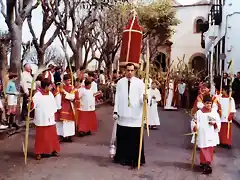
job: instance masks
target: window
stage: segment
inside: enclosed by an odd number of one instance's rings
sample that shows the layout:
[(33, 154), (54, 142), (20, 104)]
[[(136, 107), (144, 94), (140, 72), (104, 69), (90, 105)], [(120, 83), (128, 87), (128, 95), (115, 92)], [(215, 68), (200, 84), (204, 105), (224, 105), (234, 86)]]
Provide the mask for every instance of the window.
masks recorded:
[(194, 23), (194, 33), (201, 33), (201, 26), (200, 28), (201, 24), (203, 24), (204, 20), (203, 18), (202, 18), (197, 18)]

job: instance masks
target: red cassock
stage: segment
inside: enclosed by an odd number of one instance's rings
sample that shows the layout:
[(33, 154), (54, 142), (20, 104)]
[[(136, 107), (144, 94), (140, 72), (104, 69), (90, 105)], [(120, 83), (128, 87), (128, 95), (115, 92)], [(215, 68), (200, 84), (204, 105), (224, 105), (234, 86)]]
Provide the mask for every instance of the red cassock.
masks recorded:
[(138, 20), (136, 15), (134, 15), (134, 17), (130, 20), (128, 24), (125, 28), (123, 32), (122, 39), (121, 49), (119, 65), (121, 66), (125, 66), (128, 63), (132, 63), (137, 67), (139, 67), (141, 51), (142, 43), (142, 27), (138, 24)]
[[(49, 126), (36, 126), (36, 130), (35, 143), (34, 153), (38, 155), (39, 154), (50, 154), (54, 152), (60, 152), (60, 146), (57, 134), (56, 125), (51, 125)], [(44, 95), (48, 95), (48, 93), (45, 93), (43, 90), (39, 89), (40, 92)], [(34, 106), (33, 101), (31, 104), (31, 110)]]
[(79, 91), (75, 91), (75, 101), (74, 105), (75, 109), (77, 122), (76, 121), (77, 125), (78, 127), (79, 122), (78, 122), (80, 114), (80, 96)]
[[(75, 119), (74, 113), (72, 108), (70, 100), (65, 99), (65, 94), (62, 92), (61, 91), (62, 97), (62, 109), (60, 111), (60, 121), (74, 121)], [(73, 92), (74, 88), (74, 86), (70, 85), (63, 85), (63, 90), (64, 90), (69, 93)]]
[[(233, 146), (232, 145), (232, 123), (230, 123), (229, 130), (229, 137), (227, 137), (228, 129), (228, 123), (226, 122), (222, 122), (221, 125), (221, 129), (219, 133), (220, 144), (225, 145)], [(234, 113), (230, 113), (228, 119), (228, 121), (232, 121), (234, 116)]]

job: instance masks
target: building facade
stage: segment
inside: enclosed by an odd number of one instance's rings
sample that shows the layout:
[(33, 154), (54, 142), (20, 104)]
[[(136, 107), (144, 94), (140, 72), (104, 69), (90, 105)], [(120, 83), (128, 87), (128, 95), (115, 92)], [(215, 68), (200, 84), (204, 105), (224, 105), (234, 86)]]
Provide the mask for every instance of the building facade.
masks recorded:
[[(200, 27), (200, 25), (208, 20), (208, 15), (210, 4), (208, 0), (203, 0), (196, 3), (187, 5), (180, 5), (177, 1), (173, 1), (173, 6), (176, 10), (176, 18), (180, 20), (180, 24), (174, 28), (175, 32), (174, 34), (168, 43), (159, 48), (159, 54), (155, 60), (162, 62), (163, 71), (165, 70), (164, 65), (170, 63), (172, 68), (177, 67), (179, 61), (183, 60), (185, 64), (189, 65), (189, 68), (197, 72), (205, 71), (207, 64), (207, 59), (204, 53), (204, 49), (201, 45), (201, 39), (202, 33)], [(163, 63), (165, 61), (170, 61), (170, 62)]]
[[(205, 54), (207, 58), (209, 73), (212, 68), (213, 70), (213, 75), (220, 75), (224, 71), (230, 73), (235, 73), (240, 71), (240, 63), (238, 63), (240, 56), (240, 27), (238, 23), (240, 16), (240, 1), (236, 0), (211, 0), (211, 6), (209, 10), (209, 16), (208, 20), (209, 24), (208, 30), (204, 34), (203, 41), (205, 45)], [(229, 63), (232, 62), (230, 67)]]

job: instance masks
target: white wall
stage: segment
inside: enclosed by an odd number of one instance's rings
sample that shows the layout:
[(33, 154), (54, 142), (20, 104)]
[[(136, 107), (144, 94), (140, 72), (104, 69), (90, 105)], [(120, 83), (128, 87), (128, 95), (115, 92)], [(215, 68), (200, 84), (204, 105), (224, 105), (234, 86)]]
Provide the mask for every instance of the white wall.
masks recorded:
[(209, 6), (191, 6), (187, 7), (177, 7), (176, 16), (181, 22), (175, 29), (176, 32), (171, 39), (172, 43), (173, 42), (171, 54), (171, 60), (175, 60), (174, 61), (175, 66), (178, 62), (177, 58), (183, 59), (182, 58), (185, 53), (185, 63), (188, 63), (189, 60), (192, 55), (196, 53), (202, 53), (205, 51), (204, 50), (201, 46), (201, 33), (194, 33), (194, 22), (197, 17), (204, 17), (206, 21), (207, 19), (208, 12), (209, 10)]
[[(240, 1), (238, 0), (226, 0), (224, 5), (223, 8), (223, 13), (222, 22), (220, 26), (215, 26), (216, 30), (215, 28), (215, 33), (217, 37), (214, 42), (215, 46), (219, 41), (225, 34), (225, 49), (226, 59), (225, 61), (226, 63), (233, 59), (233, 67), (234, 73), (240, 71), (240, 52), (239, 54), (240, 48), (240, 28), (239, 24), (240, 16)], [(208, 37), (214, 30), (213, 29), (213, 25), (206, 34), (206, 54), (208, 52), (207, 51), (211, 51), (210, 46), (211, 43)], [(225, 71), (227, 71), (227, 65), (225, 65)]]

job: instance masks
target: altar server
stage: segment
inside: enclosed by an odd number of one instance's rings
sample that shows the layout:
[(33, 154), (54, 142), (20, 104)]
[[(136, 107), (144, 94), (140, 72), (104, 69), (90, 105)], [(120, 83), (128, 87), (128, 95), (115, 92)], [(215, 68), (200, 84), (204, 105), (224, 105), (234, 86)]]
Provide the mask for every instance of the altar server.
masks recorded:
[[(223, 147), (230, 148), (231, 148), (232, 144), (232, 122), (235, 112), (236, 114), (235, 102), (233, 98), (231, 97), (229, 97), (229, 90), (226, 88), (228, 87), (224, 87), (222, 91), (222, 97), (220, 97), (220, 102), (222, 109), (221, 126), (221, 130), (219, 134), (220, 139), (220, 143)], [(229, 127), (229, 136), (228, 133), (228, 125)]]
[(80, 109), (78, 123), (78, 131), (80, 136), (90, 135), (92, 132), (96, 132), (97, 130), (97, 122), (95, 108), (95, 99), (96, 93), (94, 93), (91, 89), (92, 82), (91, 81), (86, 79), (84, 82), (85, 87), (83, 87), (79, 89), (80, 101)]
[[(197, 141), (197, 145), (200, 149), (200, 166), (203, 170), (204, 175), (205, 174), (210, 174), (212, 173), (212, 169), (211, 164), (213, 160), (214, 147), (218, 145), (219, 143), (219, 137), (218, 133), (219, 133), (221, 127), (221, 123), (219, 114), (213, 109), (212, 108), (212, 99), (209, 95), (205, 95), (203, 98), (204, 107), (195, 114), (195, 118), (192, 120), (191, 125), (192, 131), (198, 133)], [(192, 143), (196, 143), (194, 142), (192, 141)]]
[(148, 106), (148, 122), (150, 129), (154, 129), (153, 130), (157, 129), (157, 126), (161, 124), (160, 123), (158, 112), (158, 102), (161, 101), (161, 96), (160, 92), (157, 88), (157, 82), (155, 81), (154, 80), (151, 84), (151, 88), (149, 89), (147, 94), (148, 94), (149, 97), (147, 98), (149, 99)]
[(57, 111), (57, 107), (56, 102), (53, 95), (50, 91), (50, 87), (51, 83), (48, 79), (44, 79), (41, 83), (41, 90), (39, 87), (39, 89), (35, 94), (32, 99), (32, 108), (36, 110), (35, 111), (34, 123), (36, 126), (35, 147), (35, 149), (36, 159), (39, 160), (44, 157), (54, 156), (58, 156), (58, 154), (60, 150), (59, 142), (56, 129), (55, 120), (55, 114)]
[(74, 86), (71, 85), (71, 77), (69, 74), (65, 74), (63, 78), (64, 84), (60, 89), (62, 99), (61, 100), (61, 105), (62, 107), (60, 111), (60, 119), (57, 123), (57, 131), (58, 135), (62, 137), (64, 142), (72, 142), (72, 136), (76, 135), (75, 134), (75, 111), (73, 102), (75, 98), (75, 90)]

